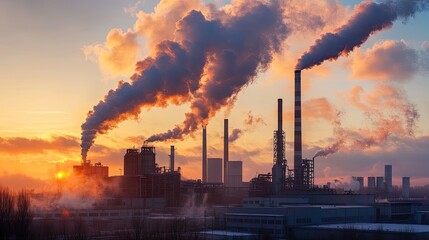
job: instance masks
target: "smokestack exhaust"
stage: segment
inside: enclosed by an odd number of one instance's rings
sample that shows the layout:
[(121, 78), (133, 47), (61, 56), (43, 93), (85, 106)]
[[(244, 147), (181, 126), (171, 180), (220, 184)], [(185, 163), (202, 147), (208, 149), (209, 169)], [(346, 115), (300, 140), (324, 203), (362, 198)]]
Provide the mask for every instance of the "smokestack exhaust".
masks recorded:
[(175, 150), (174, 145), (171, 145), (170, 150), (170, 171), (173, 172), (174, 172), (175, 156)]
[(302, 125), (301, 116), (301, 70), (295, 70), (295, 93), (294, 116), (294, 174), (295, 180), (294, 184), (295, 188), (299, 189), (303, 186), (302, 171), (302, 134), (301, 130)]
[(227, 185), (228, 169), (227, 169), (229, 158), (229, 147), (228, 142), (229, 144), (228, 138), (229, 134), (228, 133), (228, 119), (224, 119), (224, 184)]
[(206, 126), (203, 126), (203, 130), (202, 149), (202, 182), (205, 183), (207, 182), (207, 139)]

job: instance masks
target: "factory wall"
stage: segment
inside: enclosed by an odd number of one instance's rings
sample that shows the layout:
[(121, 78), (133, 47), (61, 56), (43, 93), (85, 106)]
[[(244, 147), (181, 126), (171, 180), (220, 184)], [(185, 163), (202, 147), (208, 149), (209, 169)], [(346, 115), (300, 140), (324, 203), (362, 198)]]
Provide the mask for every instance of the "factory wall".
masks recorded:
[(228, 161), (227, 164), (228, 174), (227, 187), (241, 187), (242, 185), (242, 180), (243, 176), (242, 169), (242, 161)]
[(207, 182), (210, 183), (222, 183), (222, 168), (223, 170), (222, 162), (222, 158), (208, 158), (208, 178)]
[(306, 205), (302, 206), (296, 205), (292, 205), (279, 208), (230, 208), (224, 215), (225, 219), (226, 229), (230, 231), (234, 231), (254, 233), (268, 233), (275, 238), (286, 238), (288, 235), (288, 231), (291, 227), (298, 226), (302, 226), (318, 224), (343, 223), (366, 222), (375, 222), (376, 216), (376, 212), (374, 207), (364, 206), (324, 206)]

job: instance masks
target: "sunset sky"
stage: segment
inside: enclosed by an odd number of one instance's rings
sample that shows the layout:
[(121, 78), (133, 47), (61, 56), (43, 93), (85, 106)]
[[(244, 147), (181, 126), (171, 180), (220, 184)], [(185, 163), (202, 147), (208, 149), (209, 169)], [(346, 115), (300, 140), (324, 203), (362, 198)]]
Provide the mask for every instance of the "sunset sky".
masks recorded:
[[(117, 89), (119, 81), (130, 82), (138, 61), (156, 55), (157, 44), (164, 40), (177, 40), (179, 23), (193, 9), (201, 12), (206, 19), (212, 20), (218, 17), (224, 20), (239, 15), (243, 5), (240, 1), (204, 0), (181, 1), (81, 0), (1, 0), (0, 6), (0, 185), (36, 188), (53, 179), (59, 170), (72, 172), (71, 166), (81, 163), (81, 125), (85, 122), (88, 112), (112, 89)], [(383, 176), (385, 164), (393, 164), (394, 185), (400, 185), (401, 176), (410, 176), (412, 185), (429, 185), (429, 97), (427, 93), (429, 86), (429, 11), (421, 11), (406, 19), (396, 20), (391, 27), (375, 33), (360, 47), (334, 61), (328, 61), (302, 72), (303, 86), (303, 133), (304, 157), (310, 158), (319, 150), (343, 140), (343, 145), (337, 153), (316, 159), (316, 183), (321, 184), (349, 176), (366, 176)], [(359, 0), (321, 0), (307, 1), (293, 0), (284, 2), (283, 21), (287, 28), (287, 35), (281, 43), (281, 50), (274, 53), (266, 71), (262, 71), (237, 94), (235, 102), (220, 109), (208, 122), (208, 157), (223, 157), (223, 118), (229, 118), (230, 133), (235, 129), (241, 129), (240, 137), (230, 144), (230, 160), (243, 160), (244, 181), (248, 181), (259, 173), (270, 173), (273, 160), (272, 144), (276, 121), (277, 98), (283, 98), (288, 166), (293, 167), (293, 73), (298, 60), (322, 34), (334, 31), (346, 23), (357, 12)], [(141, 113), (122, 121), (104, 134), (98, 134), (88, 153), (88, 159), (108, 165), (110, 175), (118, 175), (122, 166), (125, 149), (142, 145), (144, 140), (155, 134), (163, 133), (182, 123), (191, 103), (184, 100), (177, 105), (169, 103), (141, 107)], [(181, 166), (183, 178), (191, 179), (201, 178), (201, 128), (179, 140), (153, 143), (157, 150), (157, 162), (162, 166), (167, 164), (170, 144), (177, 148), (176, 166)]]

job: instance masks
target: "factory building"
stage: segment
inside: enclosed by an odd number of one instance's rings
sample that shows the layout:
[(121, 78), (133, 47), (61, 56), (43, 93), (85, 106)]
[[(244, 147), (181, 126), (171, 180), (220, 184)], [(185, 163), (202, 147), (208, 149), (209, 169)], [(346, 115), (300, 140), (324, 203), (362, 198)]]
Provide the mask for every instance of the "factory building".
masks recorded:
[(243, 172), (242, 169), (243, 166), (242, 161), (228, 161), (227, 165), (228, 165), (227, 169), (228, 169), (227, 187), (242, 187)]
[(93, 178), (98, 179), (104, 179), (108, 177), (108, 174), (109, 170), (108, 166), (104, 166), (99, 162), (92, 165), (90, 161), (89, 160), (85, 160), (81, 165), (77, 165), (73, 166), (73, 174), (79, 176), (84, 176)]
[(222, 158), (208, 158), (208, 178), (207, 182), (210, 183), (222, 183), (222, 168), (223, 170), (222, 163)]
[[(152, 208), (147, 203), (151, 202), (159, 204), (160, 201), (154, 201), (154, 199), (162, 199), (166, 206), (179, 206), (180, 192), (180, 172), (169, 169), (158, 167), (156, 163), (156, 152), (155, 147), (151, 146), (143, 145), (140, 150), (136, 149), (127, 149), (124, 158), (124, 176), (113, 176), (108, 179), (109, 185), (113, 187), (106, 190), (109, 195), (119, 199), (128, 199), (121, 202), (139, 202), (139, 204), (131, 206), (132, 207), (143, 205), (142, 207), (147, 207)], [(171, 147), (170, 162), (170, 167), (174, 167), (174, 146)]]
[(236, 208), (227, 208), (224, 213), (226, 230), (233, 231), (251, 233), (267, 233), (271, 238), (280, 239), (284, 239), (293, 234), (293, 228), (299, 226), (305, 226), (319, 224), (344, 223), (351, 223), (364, 222), (373, 223), (376, 219), (376, 211), (374, 207), (368, 206), (345, 206), (323, 205), (287, 205), (280, 207), (260, 207), (250, 208), (246, 207)]
[(149, 174), (154, 173), (156, 168), (155, 163), (155, 157), (156, 153), (155, 151), (155, 147), (143, 146), (140, 151), (137, 149), (127, 149), (124, 158), (124, 176), (135, 176)]

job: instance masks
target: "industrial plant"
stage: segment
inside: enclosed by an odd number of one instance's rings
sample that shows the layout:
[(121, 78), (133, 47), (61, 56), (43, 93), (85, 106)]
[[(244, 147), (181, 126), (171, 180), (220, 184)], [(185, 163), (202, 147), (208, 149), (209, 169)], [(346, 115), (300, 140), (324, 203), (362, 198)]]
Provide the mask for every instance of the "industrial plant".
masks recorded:
[[(186, 230), (173, 232), (187, 239), (193, 234), (194, 239), (258, 239), (262, 236), (267, 236), (271, 239), (320, 239), (341, 239), (345, 236), (362, 236), (366, 239), (373, 239), (381, 235), (388, 239), (427, 239), (429, 235), (429, 203), (427, 199), (410, 198), (410, 177), (403, 177), (401, 190), (392, 185), (393, 165), (385, 165), (384, 176), (356, 176), (352, 178), (357, 187), (339, 189), (333, 182), (320, 186), (315, 185), (315, 158), (304, 158), (302, 150), (301, 80), (301, 71), (295, 70), (294, 133), (294, 159), (292, 168), (286, 159), (285, 134), (283, 127), (283, 99), (277, 99), (277, 128), (273, 134), (273, 165), (270, 173), (261, 174), (247, 182), (243, 182), (243, 161), (229, 161), (228, 119), (224, 119), (224, 135), (223, 158), (207, 156), (207, 127), (203, 125), (202, 136), (201, 164), (202, 168), (201, 179), (185, 180), (181, 177), (181, 169), (175, 166), (175, 146), (170, 146), (169, 166), (158, 166), (156, 147), (146, 142), (139, 148), (125, 149), (123, 160), (123, 176), (108, 176), (108, 167), (98, 163), (92, 164), (90, 160), (83, 160), (81, 164), (73, 167), (73, 174), (88, 180), (95, 180), (102, 189), (102, 194), (88, 207), (69, 208), (58, 206), (50, 210), (43, 209), (35, 212), (38, 226), (48, 223), (56, 225), (60, 219), (70, 230), (77, 220), (82, 223), (88, 236), (118, 239), (126, 233), (136, 236), (138, 230), (147, 235), (153, 234), (160, 229), (154, 226), (171, 226), (182, 220)], [(170, 239), (172, 233), (165, 233), (164, 238), (153, 239)]]

